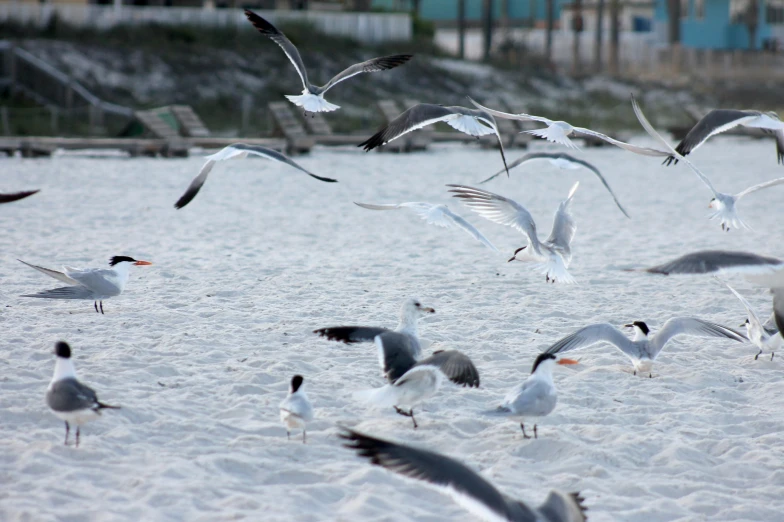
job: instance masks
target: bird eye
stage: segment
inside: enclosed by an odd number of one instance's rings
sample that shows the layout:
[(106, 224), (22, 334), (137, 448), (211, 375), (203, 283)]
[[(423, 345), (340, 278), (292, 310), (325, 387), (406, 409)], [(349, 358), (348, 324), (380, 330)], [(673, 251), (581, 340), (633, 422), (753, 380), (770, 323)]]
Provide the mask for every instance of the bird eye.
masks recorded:
[(415, 306), (418, 307), (422, 306), (421, 305), (419, 302), (415, 302)]

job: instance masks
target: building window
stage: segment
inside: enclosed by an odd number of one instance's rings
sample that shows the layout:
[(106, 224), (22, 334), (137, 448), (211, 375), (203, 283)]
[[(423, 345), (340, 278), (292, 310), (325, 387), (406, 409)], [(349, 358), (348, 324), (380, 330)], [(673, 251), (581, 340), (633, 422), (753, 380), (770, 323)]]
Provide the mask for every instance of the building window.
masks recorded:
[(784, 0), (768, 0), (766, 3), (766, 13), (765, 15), (767, 23), (773, 25), (784, 25)]
[(690, 0), (680, 0), (680, 11), (681, 9), (680, 15), (682, 19), (689, 18), (689, 14)]
[(694, 0), (694, 18), (698, 20), (703, 20), (705, 15), (705, 0)]

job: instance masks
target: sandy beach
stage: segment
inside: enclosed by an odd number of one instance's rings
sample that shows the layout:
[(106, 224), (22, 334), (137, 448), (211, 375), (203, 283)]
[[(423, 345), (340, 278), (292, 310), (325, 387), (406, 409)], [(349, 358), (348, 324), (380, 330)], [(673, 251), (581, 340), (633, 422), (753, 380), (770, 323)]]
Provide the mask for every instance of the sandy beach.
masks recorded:
[[(671, 316), (695, 316), (737, 329), (746, 318), (744, 307), (725, 287), (709, 277), (657, 277), (620, 270), (656, 264), (697, 249), (714, 248), (743, 250), (782, 257), (782, 186), (756, 193), (738, 203), (741, 216), (754, 230), (724, 232), (708, 216), (709, 191), (686, 166), (662, 167), (659, 161), (608, 147), (576, 153), (602, 170), (632, 219), (625, 218), (596, 178), (588, 171), (561, 171), (544, 162), (523, 167), (482, 186), (518, 201), (531, 210), (543, 238), (549, 234), (554, 211), (575, 180), (581, 181), (571, 209), (577, 224), (570, 271), (578, 285), (549, 284), (526, 264), (505, 262), (526, 240), (519, 232), (484, 220), (447, 194), (445, 183), (474, 185), (502, 167), (498, 151), (445, 144), (417, 154), (366, 154), (357, 149), (319, 149), (295, 160), (315, 174), (339, 179), (339, 183), (321, 183), (280, 164), (257, 159), (219, 163), (195, 201), (179, 212), (172, 207), (204, 162), (200, 154), (186, 159), (136, 159), (63, 155), (48, 159), (0, 158), (1, 191), (41, 188), (40, 194), (0, 208), (0, 332), (0, 521), (433, 521), (474, 519), (446, 496), (364, 462), (339, 444), (338, 425), (449, 454), (479, 471), (507, 494), (538, 505), (552, 488), (583, 493), (591, 521), (778, 521), (784, 512), (784, 396), (781, 384), (784, 355), (754, 361), (755, 346), (717, 339), (677, 338), (655, 361), (653, 378), (634, 376), (626, 356), (607, 344), (571, 353), (581, 364), (554, 372), (560, 400), (553, 414), (539, 422), (539, 439), (525, 441), (516, 423), (481, 415), (528, 375), (537, 354), (565, 335), (588, 323), (646, 321), (655, 332)], [(437, 312), (420, 323), (420, 333), (438, 349), (459, 349), (473, 358), (483, 380), (478, 390), (446, 385), (416, 413), (420, 428), (414, 431), (408, 418), (351, 401), (351, 392), (382, 385), (373, 345), (348, 346), (316, 338), (312, 329), (343, 324), (395, 326), (401, 302), (412, 295)], [(47, 408), (43, 398), (55, 364), (51, 350), (58, 339), (70, 342), (79, 377), (106, 402), (123, 406), (83, 428), (80, 448), (63, 446), (64, 426)], [(104, 301), (105, 316), (94, 312), (92, 302), (27, 299), (18, 296), (60, 285), (16, 260), (52, 268), (104, 266), (114, 254), (150, 260), (154, 266), (134, 268), (124, 295)], [(733, 193), (784, 174), (775, 161), (774, 142), (724, 138), (711, 141), (690, 156), (720, 190)], [(372, 212), (351, 203), (443, 202), (474, 224), (501, 250), (495, 254), (461, 231), (430, 227), (409, 211)], [(304, 445), (280, 424), (278, 408), (295, 373), (302, 374), (316, 413)], [(728, 281), (749, 300), (763, 320), (770, 316), (771, 300), (766, 291), (735, 277)], [(538, 141), (531, 150), (556, 150)], [(507, 151), (510, 161), (525, 152)]]

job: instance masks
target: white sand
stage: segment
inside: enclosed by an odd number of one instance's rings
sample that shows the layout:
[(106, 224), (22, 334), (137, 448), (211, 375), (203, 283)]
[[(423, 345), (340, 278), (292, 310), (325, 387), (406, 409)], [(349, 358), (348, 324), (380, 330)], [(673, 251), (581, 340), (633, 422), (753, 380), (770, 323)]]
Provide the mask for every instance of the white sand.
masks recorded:
[[(524, 441), (516, 424), (478, 416), (527, 375), (537, 352), (586, 323), (646, 320), (655, 329), (672, 316), (693, 315), (736, 327), (745, 319), (743, 307), (726, 289), (709, 278), (666, 278), (621, 272), (621, 267), (650, 265), (701, 248), (734, 248), (781, 256), (782, 188), (772, 188), (740, 202), (740, 214), (756, 231), (722, 233), (717, 222), (707, 220), (709, 193), (686, 167), (671, 167), (612, 148), (585, 151), (583, 157), (600, 167), (634, 219), (626, 220), (590, 172), (560, 171), (544, 163), (486, 185), (527, 205), (538, 221), (541, 235), (549, 233), (553, 211), (576, 179), (582, 182), (572, 207), (578, 226), (571, 269), (578, 286), (548, 285), (523, 264), (504, 261), (524, 241), (518, 232), (487, 222), (447, 196), (445, 183), (473, 184), (500, 168), (497, 152), (447, 145), (421, 154), (400, 155), (322, 150), (296, 160), (317, 174), (339, 178), (340, 184), (321, 183), (274, 163), (251, 159), (218, 165), (199, 196), (181, 212), (171, 208), (203, 163), (200, 157), (172, 160), (67, 157), (0, 160), (3, 190), (43, 189), (28, 200), (0, 207), (0, 328), (4, 345), (0, 361), (0, 521), (168, 520), (173, 521), (258, 520), (473, 520), (445, 496), (368, 464), (339, 446), (336, 424), (445, 452), (466, 462), (512, 496), (538, 504), (552, 487), (585, 494), (591, 521), (781, 520), (784, 509), (784, 401), (781, 383), (783, 358), (753, 360), (753, 345), (682, 337), (666, 348), (654, 367), (654, 379), (634, 377), (625, 356), (606, 345), (575, 352), (583, 364), (556, 372), (559, 406), (540, 426), (538, 440)], [(422, 335), (443, 348), (460, 349), (474, 358), (483, 383), (478, 391), (446, 387), (417, 414), (420, 428), (413, 432), (409, 418), (351, 403), (351, 391), (381, 384), (373, 345), (346, 346), (315, 338), (313, 328), (346, 324), (395, 326), (400, 301), (414, 294), (438, 312), (422, 324)], [(90, 302), (23, 299), (17, 296), (60, 284), (16, 262), (16, 258), (50, 267), (102, 265), (111, 255), (129, 255), (156, 263), (133, 271), (125, 295), (105, 301), (106, 316), (96, 315)], [(79, 375), (106, 402), (123, 406), (84, 428), (81, 448), (63, 447), (64, 426), (45, 407), (44, 394), (53, 369), (52, 344), (61, 339), (71, 342)], [(705, 145), (693, 157), (721, 190), (735, 191), (782, 174), (771, 142), (724, 139)], [(442, 201), (468, 218), (503, 251), (496, 255), (460, 231), (425, 226), (413, 213), (373, 212), (353, 206), (352, 202)], [(306, 444), (287, 440), (276, 410), (294, 373), (302, 373), (316, 412)], [(770, 296), (740, 280), (732, 281), (765, 318), (770, 310)]]

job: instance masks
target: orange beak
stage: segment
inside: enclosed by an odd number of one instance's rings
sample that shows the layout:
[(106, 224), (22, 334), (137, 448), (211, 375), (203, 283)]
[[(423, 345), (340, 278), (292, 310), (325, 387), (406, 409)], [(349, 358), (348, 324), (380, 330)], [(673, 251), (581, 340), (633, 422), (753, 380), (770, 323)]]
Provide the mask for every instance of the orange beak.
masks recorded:
[(152, 265), (152, 263), (148, 261), (136, 261), (134, 264), (134, 265), (139, 266)]
[(557, 364), (562, 365), (572, 365), (579, 364), (579, 361), (577, 360), (565, 358), (562, 358), (557, 361)]

